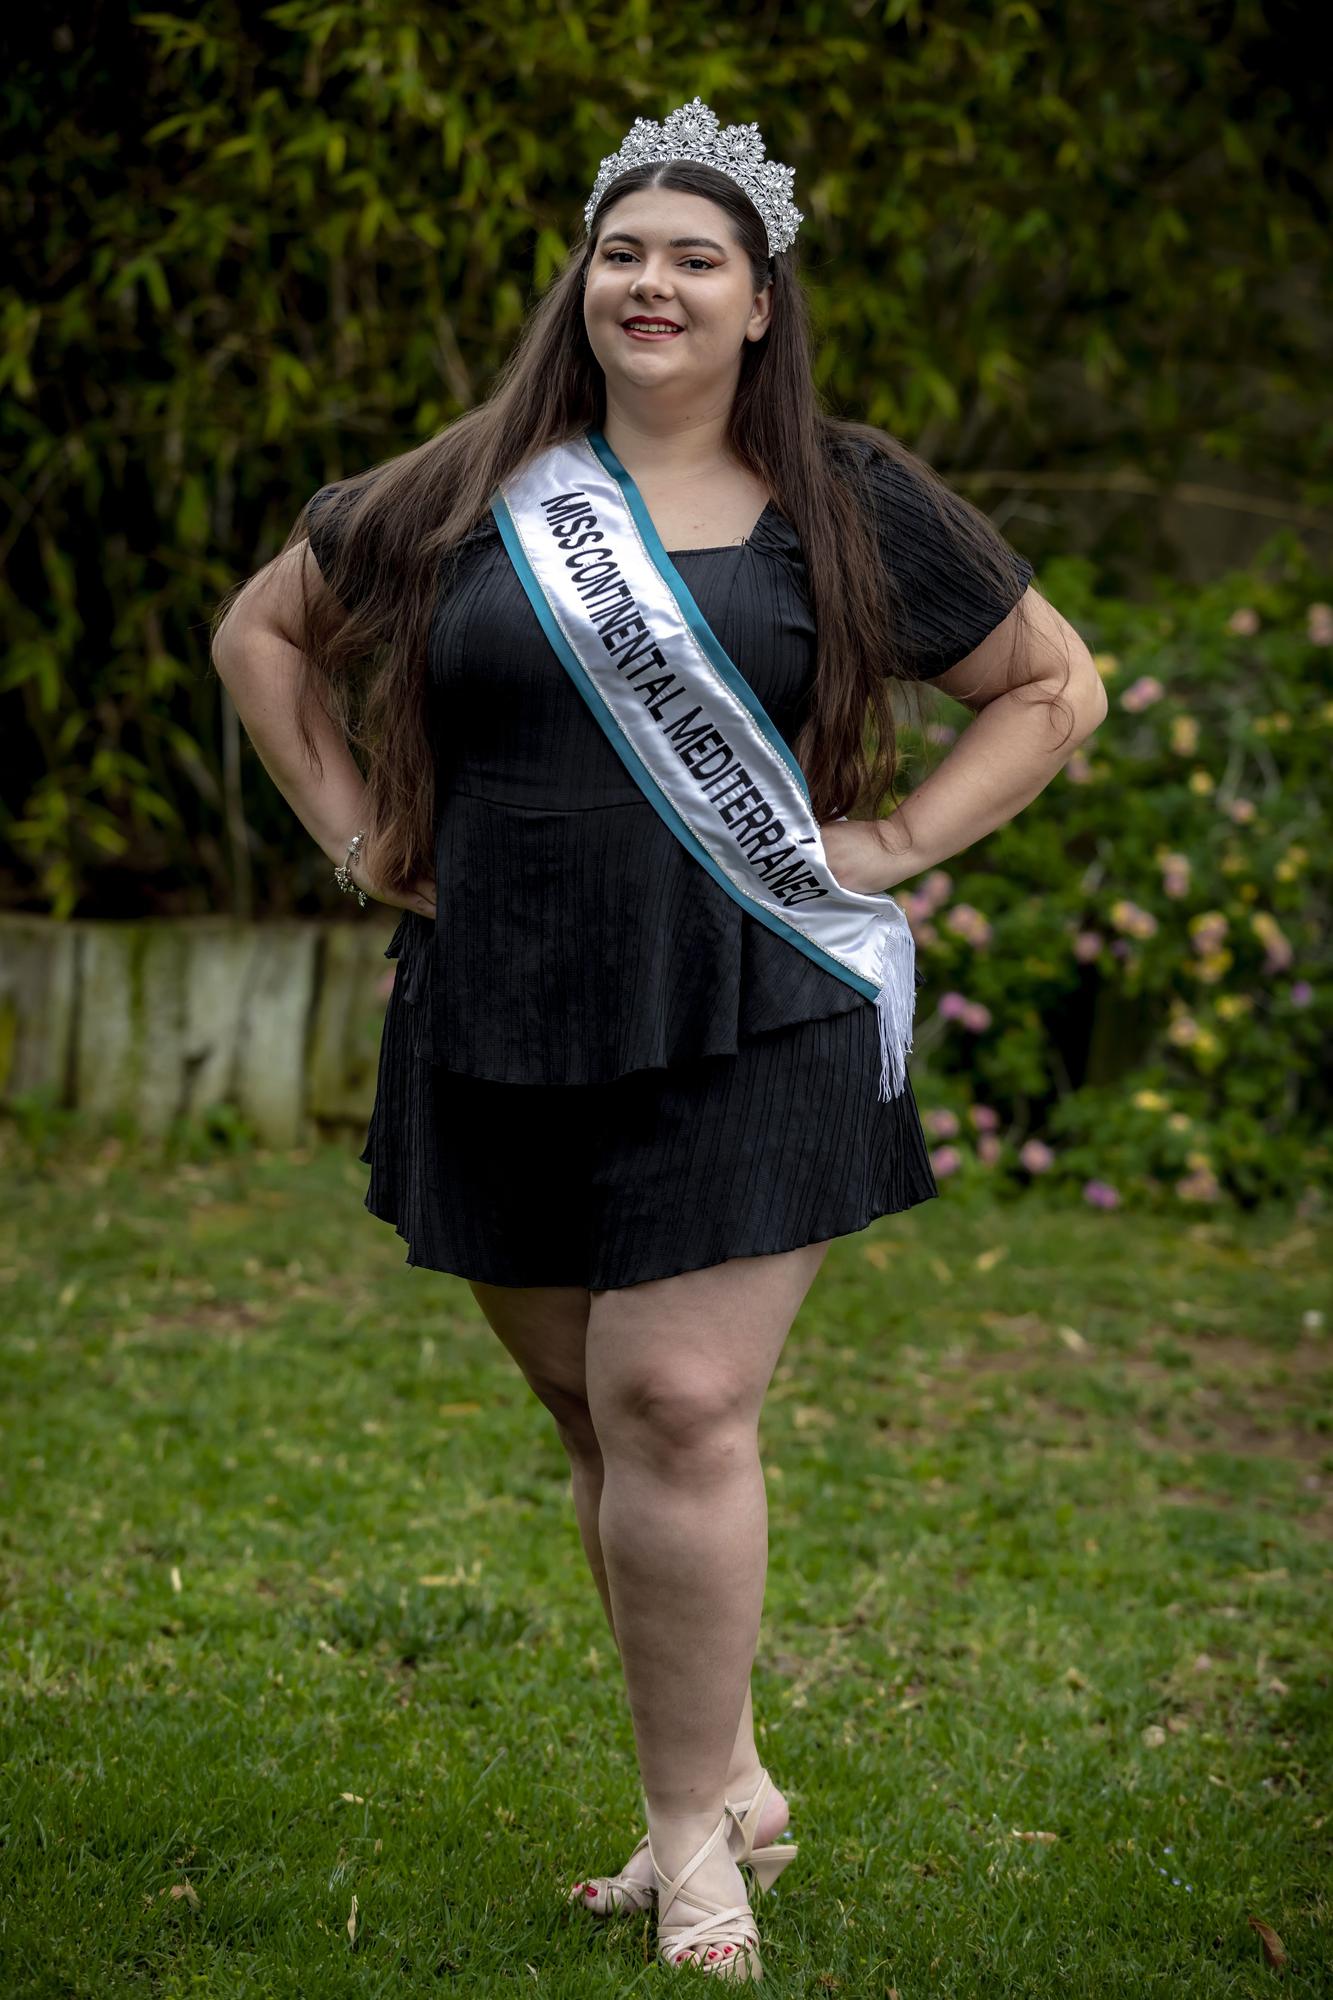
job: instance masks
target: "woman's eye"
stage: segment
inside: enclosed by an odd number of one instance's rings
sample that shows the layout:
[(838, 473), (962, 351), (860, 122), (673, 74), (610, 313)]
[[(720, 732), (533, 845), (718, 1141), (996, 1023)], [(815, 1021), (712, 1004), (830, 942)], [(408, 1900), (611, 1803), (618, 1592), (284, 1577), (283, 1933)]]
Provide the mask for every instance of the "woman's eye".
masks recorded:
[[(710, 261), (703, 257), (692, 257), (685, 260), (688, 264), (702, 266), (706, 269), (712, 269)], [(608, 260), (624, 257), (632, 257), (632, 253), (622, 250), (612, 250), (605, 253)]]

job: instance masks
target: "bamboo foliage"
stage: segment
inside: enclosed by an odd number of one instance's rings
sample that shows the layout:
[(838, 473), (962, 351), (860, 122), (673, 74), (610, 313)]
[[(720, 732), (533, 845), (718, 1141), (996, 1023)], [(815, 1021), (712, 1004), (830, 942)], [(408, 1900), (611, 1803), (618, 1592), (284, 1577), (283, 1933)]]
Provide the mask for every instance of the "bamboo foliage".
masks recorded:
[[(207, 660), (208, 617), (219, 594), (270, 555), (314, 487), (426, 438), (485, 392), (531, 301), (569, 253), (596, 166), (638, 112), (657, 116), (698, 91), (728, 120), (758, 119), (774, 154), (796, 166), (803, 262), (821, 332), (820, 376), (831, 405), (901, 434), (958, 481), (1006, 475), (984, 498), (1034, 559), (1076, 545), (1123, 585), (1171, 558), (1152, 491), (1185, 480), (1265, 493), (1318, 522), (1328, 511), (1328, 388), (1316, 364), (1329, 319), (1318, 286), (1328, 194), (1324, 69), (1307, 46), (1315, 12), (1236, 5), (999, 4), (761, 7), (727, 18), (704, 6), (424, 5), (415, 0), (243, 7), (221, 1), (182, 10), (97, 6), (90, 29), (36, 10), (0, 81), (10, 141), (3, 181), (11, 275), (0, 295), (0, 376), (6, 424), (1, 746), (10, 900), (57, 914), (319, 908), (326, 869), (233, 731)], [(1051, 471), (1088, 478), (1093, 490), (1025, 485)]]

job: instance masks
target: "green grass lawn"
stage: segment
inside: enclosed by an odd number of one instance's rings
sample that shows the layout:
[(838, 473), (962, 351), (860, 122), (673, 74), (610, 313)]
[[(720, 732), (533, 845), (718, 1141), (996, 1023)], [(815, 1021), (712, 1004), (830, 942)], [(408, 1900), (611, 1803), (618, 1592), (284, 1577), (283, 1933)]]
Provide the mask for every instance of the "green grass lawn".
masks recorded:
[[(615, 1656), (581, 1556), (557, 1437), (459, 1280), (406, 1268), (396, 1234), (364, 1212), (355, 1146), (165, 1162), (113, 1141), (85, 1155), (62, 1143), (37, 1166), (11, 1144), (4, 1177), (4, 1796), (0, 1995), (302, 1996), (526, 1993), (554, 1999), (696, 1989), (699, 1977), (655, 1965), (644, 1918), (601, 1928), (563, 1906), (568, 1883), (621, 1862), (639, 1833), (637, 1769)], [(1333, 1555), (1333, 1365), (1317, 1224), (1283, 1213), (1167, 1221), (1054, 1207), (1038, 1192), (1013, 1205), (974, 1205), (946, 1196), (835, 1244), (791, 1334), (763, 1419), (772, 1555), (755, 1687), (763, 1754), (791, 1801), (802, 1856), (758, 1910), (771, 1995), (1317, 1995), (1333, 1991), (1330, 1577)], [(1288, 1958), (1277, 1970), (1251, 1918), (1272, 1927)]]

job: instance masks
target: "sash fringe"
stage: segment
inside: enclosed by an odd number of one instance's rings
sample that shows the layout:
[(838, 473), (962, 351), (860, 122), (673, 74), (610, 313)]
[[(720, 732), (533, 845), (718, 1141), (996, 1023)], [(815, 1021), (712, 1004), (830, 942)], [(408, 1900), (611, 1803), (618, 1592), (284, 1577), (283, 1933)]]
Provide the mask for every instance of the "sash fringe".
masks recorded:
[(916, 984), (914, 935), (905, 921), (886, 930), (880, 962), (880, 988), (875, 1003), (878, 1023), (881, 1063), (878, 1101), (887, 1102), (901, 1095), (906, 1087), (908, 1053), (912, 1050)]

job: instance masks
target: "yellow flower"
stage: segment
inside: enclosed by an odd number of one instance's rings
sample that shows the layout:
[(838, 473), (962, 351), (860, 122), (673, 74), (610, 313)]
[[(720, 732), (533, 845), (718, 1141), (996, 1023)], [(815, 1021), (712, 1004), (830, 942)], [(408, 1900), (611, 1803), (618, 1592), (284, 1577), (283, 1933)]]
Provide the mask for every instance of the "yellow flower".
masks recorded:
[(1205, 1028), (1199, 1030), (1193, 1044), (1195, 1050), (1199, 1055), (1208, 1056), (1218, 1052), (1220, 1045), (1217, 1038), (1211, 1030)]
[(1206, 769), (1200, 767), (1191, 772), (1189, 783), (1190, 790), (1196, 794), (1203, 795), (1211, 793), (1215, 787), (1215, 782), (1212, 776)]
[(1150, 1111), (1162, 1111), (1168, 1108), (1169, 1100), (1161, 1094), (1151, 1089), (1143, 1089), (1134, 1094), (1132, 1102), (1138, 1108)]
[(1247, 864), (1243, 854), (1235, 850), (1227, 850), (1220, 863), (1221, 871), (1226, 875), (1233, 875), (1243, 871)]
[(1093, 657), (1094, 664), (1103, 680), (1113, 677), (1119, 670), (1119, 659), (1111, 653), (1095, 653)]
[(1181, 1132), (1191, 1129), (1193, 1122), (1192, 1118), (1183, 1112), (1174, 1112), (1167, 1118), (1166, 1123), (1171, 1130)]
[(1181, 755), (1192, 755), (1197, 748), (1199, 733), (1197, 720), (1192, 715), (1183, 715), (1175, 718), (1172, 724), (1170, 734), (1170, 744), (1173, 751)]
[(1238, 885), (1236, 891), (1238, 899), (1248, 904), (1253, 901), (1258, 894), (1258, 886), (1251, 880)]
[(1230, 968), (1233, 962), (1233, 954), (1228, 950), (1222, 949), (1199, 959), (1193, 968), (1200, 979), (1205, 983), (1216, 983)]
[(1253, 1010), (1253, 1001), (1250, 995), (1241, 993), (1232, 993), (1219, 996), (1215, 1003), (1215, 1010), (1220, 1019), (1229, 1020), (1237, 1019)]
[(1195, 1150), (1187, 1153), (1186, 1162), (1189, 1167), (1196, 1171), (1212, 1171), (1213, 1164), (1208, 1154), (1204, 1152)]

